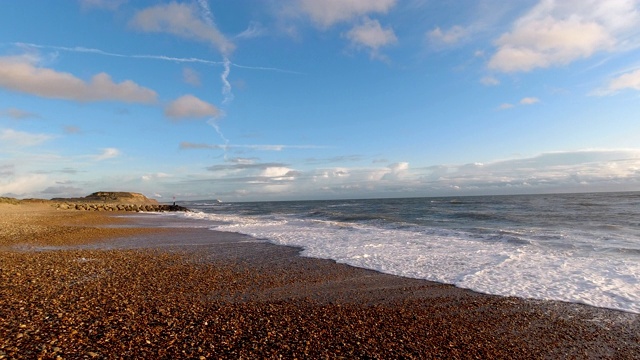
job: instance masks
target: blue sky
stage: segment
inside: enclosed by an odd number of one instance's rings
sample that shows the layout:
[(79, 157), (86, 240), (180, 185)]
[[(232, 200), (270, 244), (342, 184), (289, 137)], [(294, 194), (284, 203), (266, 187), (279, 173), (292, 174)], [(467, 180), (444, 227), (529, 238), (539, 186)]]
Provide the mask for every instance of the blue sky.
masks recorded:
[(218, 198), (225, 201), (320, 199), (640, 190), (640, 0), (477, 0), (298, 0), (232, 1), (23, 0), (3, 2), (0, 17), (0, 196), (45, 198), (79, 196), (102, 190), (137, 191), (162, 201)]

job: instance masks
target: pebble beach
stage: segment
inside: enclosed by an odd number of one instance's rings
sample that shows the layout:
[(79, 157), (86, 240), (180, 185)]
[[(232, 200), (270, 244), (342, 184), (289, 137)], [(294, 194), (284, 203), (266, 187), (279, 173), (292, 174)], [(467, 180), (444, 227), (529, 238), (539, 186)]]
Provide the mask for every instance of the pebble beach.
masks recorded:
[(239, 234), (212, 231), (204, 228), (177, 228), (136, 222), (136, 214), (114, 217), (114, 213), (60, 210), (45, 202), (0, 204), (0, 359), (125, 359), (314, 358), (517, 359), (640, 359), (640, 315), (577, 304), (486, 295), (444, 284), (393, 276), (323, 260), (301, 257), (297, 248), (273, 245)]

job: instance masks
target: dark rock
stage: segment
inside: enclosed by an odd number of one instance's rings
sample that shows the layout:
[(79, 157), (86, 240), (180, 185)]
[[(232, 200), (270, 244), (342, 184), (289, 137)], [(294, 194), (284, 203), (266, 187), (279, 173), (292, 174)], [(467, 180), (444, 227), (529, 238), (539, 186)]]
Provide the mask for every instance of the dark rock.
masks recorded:
[(187, 208), (179, 205), (157, 204), (148, 204), (144, 205), (134, 204), (106, 204), (78, 203), (80, 204), (72, 203), (57, 203), (52, 205), (58, 209), (65, 210), (70, 209), (90, 211), (107, 211), (111, 212), (124, 211), (133, 211), (137, 212), (141, 211), (152, 212), (162, 212), (191, 211)]

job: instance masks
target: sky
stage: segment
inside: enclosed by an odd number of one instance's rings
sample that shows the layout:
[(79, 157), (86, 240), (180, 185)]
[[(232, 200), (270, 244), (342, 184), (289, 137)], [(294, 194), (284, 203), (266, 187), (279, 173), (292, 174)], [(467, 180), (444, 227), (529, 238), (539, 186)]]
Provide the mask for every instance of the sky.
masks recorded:
[(197, 0), (164, 1), (124, 0), (11, 0), (2, 2), (0, 14), (0, 197), (41, 198), (85, 196), (96, 191), (134, 191), (160, 201), (210, 199), (249, 201), (480, 195), (640, 190), (640, 0)]

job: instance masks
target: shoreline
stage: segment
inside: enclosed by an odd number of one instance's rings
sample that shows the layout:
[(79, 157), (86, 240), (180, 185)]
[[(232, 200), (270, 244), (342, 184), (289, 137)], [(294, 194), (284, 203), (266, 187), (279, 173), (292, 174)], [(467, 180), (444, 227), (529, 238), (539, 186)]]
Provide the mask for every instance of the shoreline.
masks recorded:
[[(42, 358), (175, 357), (319, 357), (500, 358), (637, 358), (640, 353), (640, 317), (636, 314), (578, 304), (486, 295), (444, 284), (394, 276), (324, 260), (299, 256), (299, 249), (276, 245), (238, 234), (217, 232), (208, 229), (158, 228), (135, 220), (136, 215), (116, 218), (103, 213), (79, 213), (46, 209), (28, 210), (1, 205), (0, 245), (21, 241), (34, 245), (111, 245), (105, 249), (90, 248), (32, 252), (1, 249), (0, 271), (3, 284), (0, 291), (0, 358)], [(52, 237), (44, 243), (35, 238), (44, 234)]]

